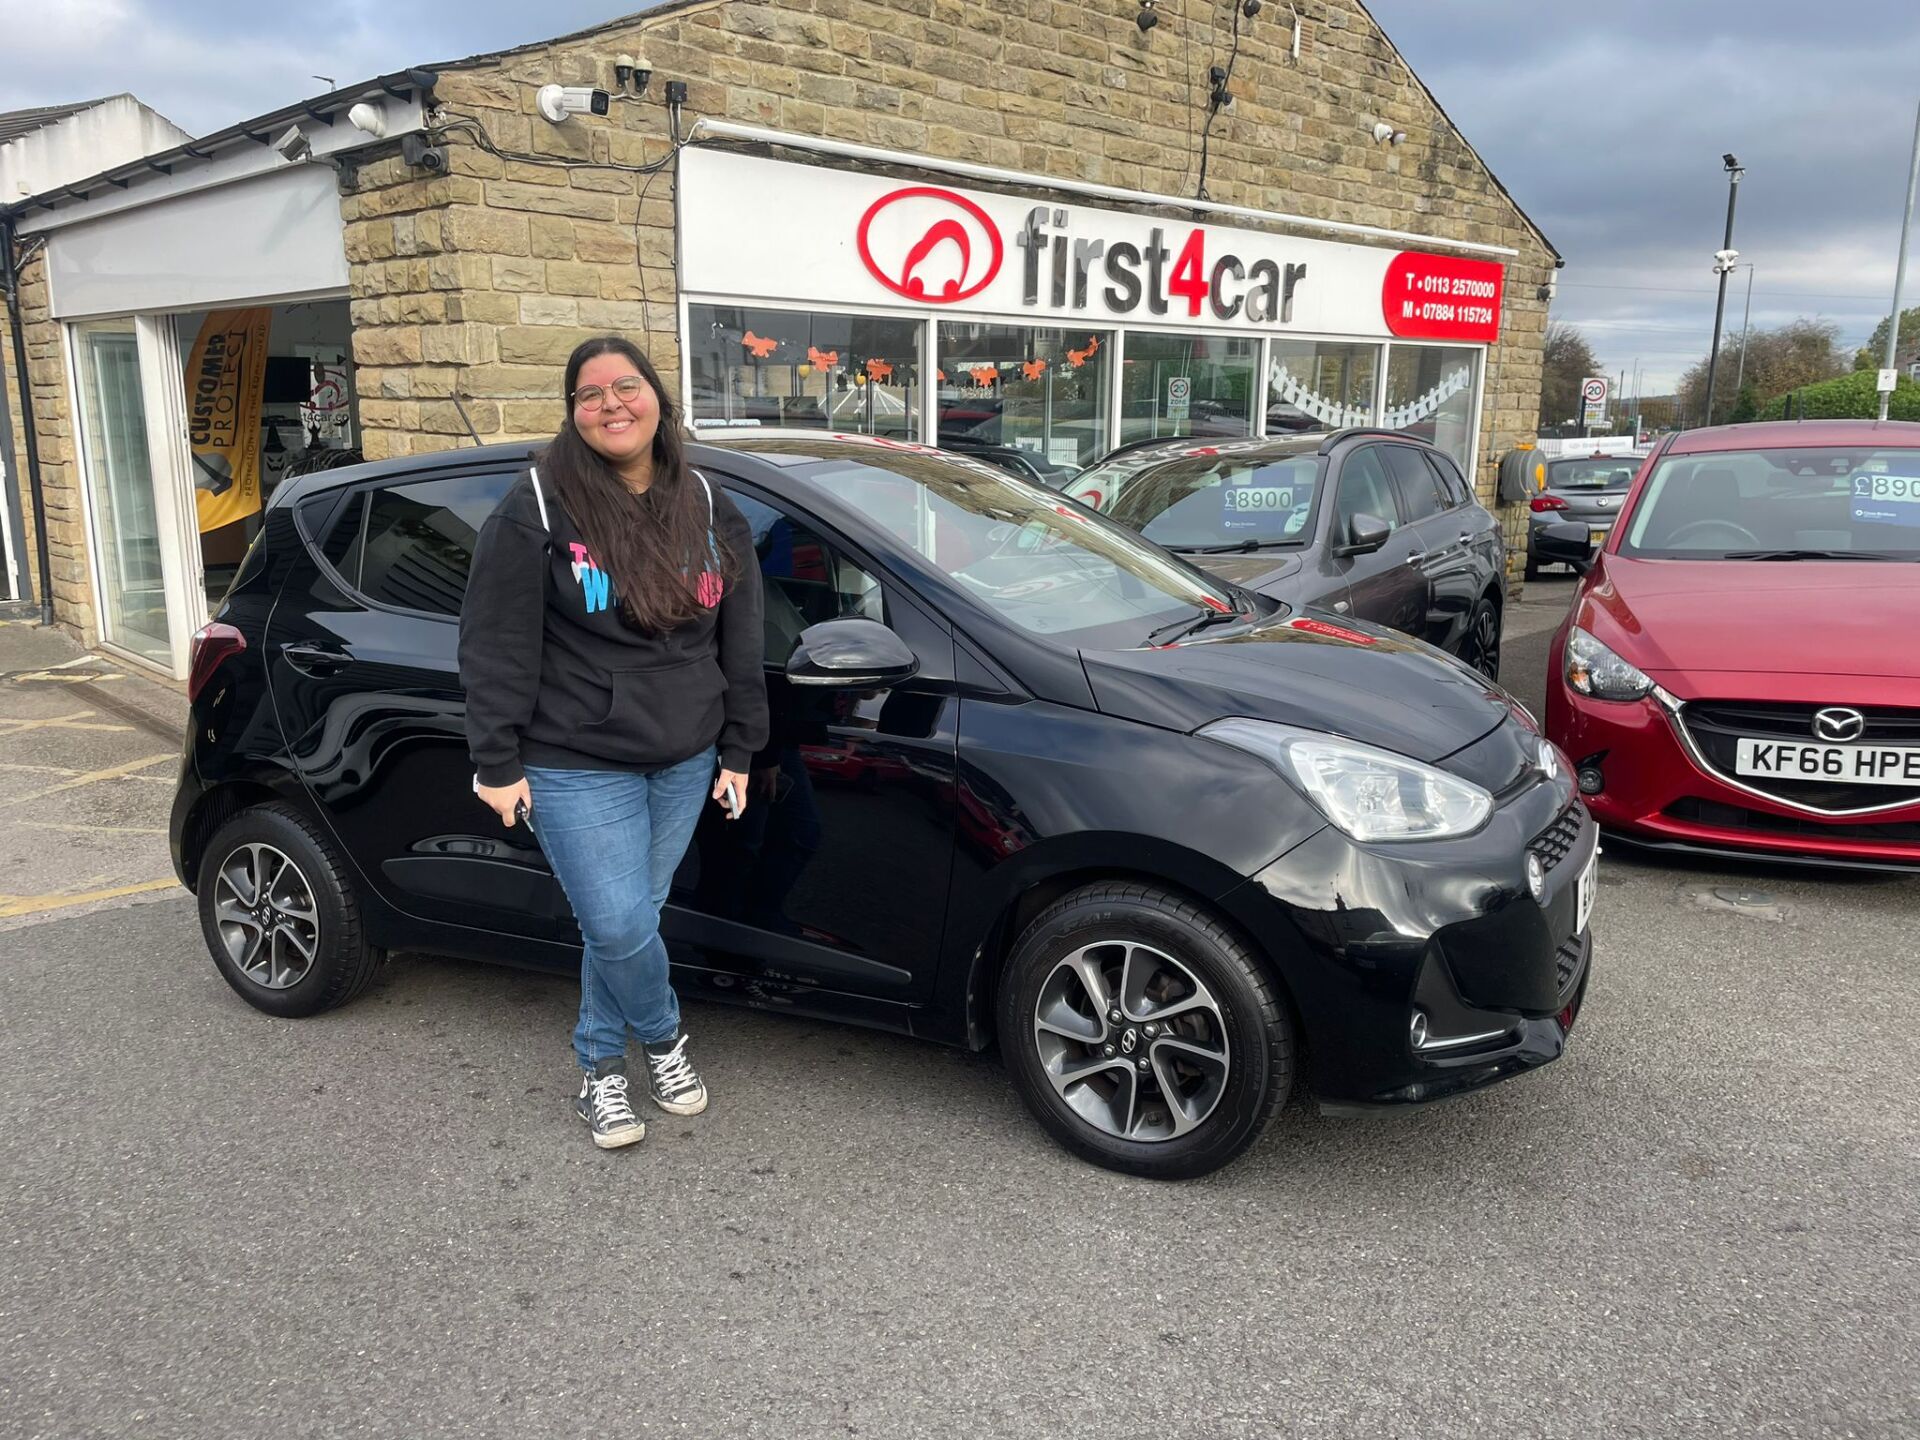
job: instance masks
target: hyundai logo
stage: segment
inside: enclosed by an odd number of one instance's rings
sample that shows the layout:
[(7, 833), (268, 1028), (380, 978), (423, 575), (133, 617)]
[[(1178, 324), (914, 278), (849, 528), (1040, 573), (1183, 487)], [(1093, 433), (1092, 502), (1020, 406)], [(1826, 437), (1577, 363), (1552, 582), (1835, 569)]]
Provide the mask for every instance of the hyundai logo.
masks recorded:
[(1849, 742), (1859, 739), (1864, 731), (1866, 720), (1862, 713), (1854, 709), (1835, 707), (1821, 710), (1814, 715), (1812, 721), (1812, 732), (1817, 739), (1833, 742)]
[(876, 281), (898, 295), (921, 303), (952, 304), (982, 292), (998, 274), (1004, 257), (1004, 244), (998, 227), (983, 208), (957, 193), (936, 187), (916, 186), (893, 191), (876, 200), (861, 217), (856, 238), (861, 261)]

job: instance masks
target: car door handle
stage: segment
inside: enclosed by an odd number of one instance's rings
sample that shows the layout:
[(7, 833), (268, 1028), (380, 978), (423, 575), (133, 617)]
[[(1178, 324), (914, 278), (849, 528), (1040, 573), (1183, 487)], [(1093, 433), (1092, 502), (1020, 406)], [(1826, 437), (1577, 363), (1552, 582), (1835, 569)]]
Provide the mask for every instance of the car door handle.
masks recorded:
[(287, 642), (280, 645), (280, 652), (289, 665), (303, 673), (314, 675), (322, 675), (334, 673), (349, 663), (352, 657), (345, 649), (301, 642)]

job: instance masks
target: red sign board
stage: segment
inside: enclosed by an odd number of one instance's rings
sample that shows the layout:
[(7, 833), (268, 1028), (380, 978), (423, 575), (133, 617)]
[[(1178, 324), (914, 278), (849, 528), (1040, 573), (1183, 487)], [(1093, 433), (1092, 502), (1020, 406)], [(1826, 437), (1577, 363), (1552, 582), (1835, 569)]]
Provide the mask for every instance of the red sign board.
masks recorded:
[(1498, 340), (1505, 267), (1496, 262), (1404, 251), (1390, 262), (1383, 285), (1382, 302), (1386, 325), (1393, 335), (1408, 338), (1490, 343)]

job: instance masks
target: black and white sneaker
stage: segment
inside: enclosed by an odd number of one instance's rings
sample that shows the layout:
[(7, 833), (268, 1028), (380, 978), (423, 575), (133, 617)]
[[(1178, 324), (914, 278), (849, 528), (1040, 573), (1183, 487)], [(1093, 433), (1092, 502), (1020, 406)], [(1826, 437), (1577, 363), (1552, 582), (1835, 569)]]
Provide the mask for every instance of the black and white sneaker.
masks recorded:
[(583, 1076), (582, 1087), (575, 1104), (576, 1116), (590, 1125), (594, 1144), (603, 1149), (619, 1148), (639, 1142), (645, 1137), (645, 1124), (636, 1117), (628, 1096), (628, 1079), (624, 1057), (610, 1057), (596, 1063), (593, 1071)]
[(671, 1041), (644, 1045), (643, 1050), (648, 1064), (651, 1096), (655, 1103), (670, 1114), (688, 1116), (700, 1114), (707, 1108), (708, 1098), (706, 1088), (686, 1056), (687, 1036), (683, 1033)]

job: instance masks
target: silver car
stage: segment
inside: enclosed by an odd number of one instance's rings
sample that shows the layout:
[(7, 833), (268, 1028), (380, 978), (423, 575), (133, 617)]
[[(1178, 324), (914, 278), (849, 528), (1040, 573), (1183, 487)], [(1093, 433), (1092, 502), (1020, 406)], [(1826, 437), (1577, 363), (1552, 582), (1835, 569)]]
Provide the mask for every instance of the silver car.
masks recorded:
[(1559, 562), (1543, 557), (1538, 542), (1543, 527), (1566, 522), (1584, 523), (1588, 528), (1590, 540), (1595, 547), (1604, 543), (1619, 515), (1627, 494), (1645, 458), (1637, 453), (1560, 459), (1547, 462), (1546, 489), (1532, 498), (1526, 576), (1529, 580), (1537, 577), (1543, 564)]

